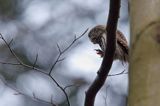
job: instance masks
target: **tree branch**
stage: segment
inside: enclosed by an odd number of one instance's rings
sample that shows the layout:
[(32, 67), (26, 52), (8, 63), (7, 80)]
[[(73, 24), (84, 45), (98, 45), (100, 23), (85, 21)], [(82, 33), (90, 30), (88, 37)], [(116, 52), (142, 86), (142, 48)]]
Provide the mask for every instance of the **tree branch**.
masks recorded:
[[(18, 91), (15, 87), (8, 85), (8, 83), (4, 81), (3, 82), (5, 85), (6, 86), (14, 90), (15, 91), (14, 95), (22, 95), (27, 97), (31, 97), (27, 95), (21, 91)], [(35, 96), (34, 92), (31, 94), (33, 95), (33, 99), (34, 99), (47, 104), (51, 104), (53, 106), (58, 106), (54, 104), (52, 99), (53, 97), (51, 95), (51, 101), (47, 101), (40, 99)]]
[(88, 28), (78, 37), (76, 37), (76, 34), (74, 40), (71, 42), (69, 46), (62, 51), (60, 48), (60, 47), (57, 43), (57, 49), (58, 47), (59, 54), (56, 60), (53, 65), (52, 65), (50, 70), (49, 73), (50, 75), (52, 71), (57, 63), (65, 59), (63, 58), (64, 59), (60, 59), (61, 55), (65, 53), (69, 48), (71, 48), (72, 45), (78, 40), (85, 35), (88, 30)]
[(86, 93), (85, 102), (85, 106), (94, 106), (94, 103), (96, 95), (101, 88), (104, 84), (109, 72), (113, 62), (113, 58), (116, 46), (116, 32), (119, 15), (120, 7), (120, 0), (110, 0), (110, 7), (108, 21), (106, 26), (107, 40), (106, 49), (104, 57), (100, 68), (98, 72), (97, 71), (97, 76), (96, 78), (89, 88)]
[(108, 77), (112, 76), (116, 76), (124, 74), (128, 74), (128, 72), (124, 72), (126, 71), (124, 69), (123, 71), (115, 74), (108, 74)]
[[(10, 46), (10, 44), (11, 44), (13, 40), (12, 40), (8, 43), (5, 39), (1, 33), (0, 34), (0, 39), (2, 39), (3, 40), (5, 44), (8, 48), (13, 56), (14, 56), (17, 61), (17, 63), (13, 63), (0, 61), (1, 64), (17, 65), (23, 66), (27, 68), (32, 69), (34, 70), (42, 73), (48, 75), (57, 86), (64, 94), (66, 98), (68, 106), (70, 106), (69, 96), (67, 94), (66, 90), (68, 87), (72, 87), (70, 86), (66, 86), (64, 87), (58, 83), (58, 82), (51, 74), (54, 68), (57, 63), (63, 61), (64, 59), (65, 58), (60, 59), (61, 55), (65, 53), (68, 49), (69, 50), (74, 43), (82, 37), (83, 37), (88, 30), (87, 28), (79, 37), (74, 36), (76, 37), (74, 39), (69, 46), (62, 51), (61, 50), (58, 44), (57, 45), (58, 51), (59, 49), (59, 54), (56, 60), (49, 71), (50, 72), (45, 72), (45, 71), (35, 67), (38, 59), (38, 55), (37, 53), (36, 58), (33, 64), (33, 66), (26, 64), (22, 61), (21, 60), (12, 49)], [(35, 94), (33, 92), (33, 97), (38, 100), (41, 101), (48, 103), (49, 103), (49, 102), (36, 98)], [(22, 93), (23, 92), (18, 92), (18, 94), (21, 94), (26, 95)], [(50, 103), (53, 105), (52, 100)]]

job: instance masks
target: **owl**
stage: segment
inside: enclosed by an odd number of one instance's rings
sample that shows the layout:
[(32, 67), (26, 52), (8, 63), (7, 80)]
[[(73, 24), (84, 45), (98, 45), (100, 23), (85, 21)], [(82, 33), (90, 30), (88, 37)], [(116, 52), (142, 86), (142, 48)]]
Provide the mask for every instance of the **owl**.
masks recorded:
[[(93, 44), (97, 44), (99, 45), (101, 49), (96, 49), (98, 55), (99, 54), (102, 58), (104, 55), (105, 51), (106, 47), (105, 47), (107, 42), (107, 38), (106, 33), (107, 35), (106, 31), (106, 27), (103, 25), (98, 25), (96, 26), (90, 30), (90, 33), (89, 31), (88, 36), (90, 40)], [(129, 49), (127, 41), (125, 37), (122, 32), (121, 33), (118, 29), (116, 32), (116, 48), (114, 56), (114, 60), (118, 60), (117, 59), (123, 62), (128, 62), (129, 58)]]

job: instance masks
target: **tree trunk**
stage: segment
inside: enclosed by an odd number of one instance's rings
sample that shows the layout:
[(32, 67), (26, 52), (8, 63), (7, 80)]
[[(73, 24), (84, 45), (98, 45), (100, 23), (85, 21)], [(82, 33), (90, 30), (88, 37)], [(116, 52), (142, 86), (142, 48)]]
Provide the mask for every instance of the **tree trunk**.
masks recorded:
[(129, 87), (129, 97), (128, 106), (160, 106), (160, 0), (132, 0), (130, 4), (131, 26), (131, 47), (130, 58), (129, 79), (130, 80)]

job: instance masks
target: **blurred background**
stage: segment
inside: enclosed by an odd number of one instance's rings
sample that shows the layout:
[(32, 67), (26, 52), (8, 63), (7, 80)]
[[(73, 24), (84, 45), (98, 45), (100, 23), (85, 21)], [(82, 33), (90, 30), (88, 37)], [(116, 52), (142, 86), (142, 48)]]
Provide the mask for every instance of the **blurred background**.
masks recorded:
[[(59, 45), (61, 50), (63, 50), (69, 46), (74, 39), (75, 35), (78, 37), (88, 28), (90, 29), (96, 25), (101, 24), (106, 24), (109, 6), (109, 0), (0, 0), (0, 32), (8, 43), (13, 39), (10, 46), (21, 60), (25, 63), (32, 65), (34, 62), (38, 53), (38, 59), (36, 65), (39, 68), (47, 72), (55, 62), (59, 52), (57, 46), (57, 42)], [(66, 98), (61, 90), (56, 85), (50, 77), (43, 73), (20, 66), (5, 64), (0, 64), (0, 106), (51, 106), (51, 104), (44, 102), (45, 101), (49, 102), (52, 100), (55, 105), (62, 106), (67, 106)], [(88, 38), (87, 33), (82, 38), (76, 41), (68, 51), (61, 55), (61, 59), (64, 58), (66, 59), (57, 63), (52, 72), (52, 76), (56, 79), (59, 84), (64, 87), (70, 85), (75, 85), (66, 89), (72, 106), (83, 106), (85, 96), (85, 92), (96, 77), (96, 73), (100, 66), (102, 59), (98, 56), (94, 50), (95, 49), (99, 48), (98, 45), (93, 45)], [(96, 98), (95, 106), (125, 106), (128, 93), (128, 74), (120, 74), (122, 75), (110, 76), (108, 77), (106, 83), (98, 94)], [(122, 0), (121, 5), (121, 9), (118, 27), (125, 35), (129, 42), (129, 31), (128, 0)], [(0, 41), (0, 62), (10, 62), (15, 63), (17, 62), (15, 58), (11, 53), (1, 38)], [(123, 71), (128, 72), (128, 64), (123, 64), (118, 61), (114, 61), (112, 68), (109, 74), (116, 74)], [(44, 101), (40, 101), (33, 97), (33, 93), (37, 99), (38, 98)], [(19, 94), (18, 92), (23, 92), (23, 94)]]

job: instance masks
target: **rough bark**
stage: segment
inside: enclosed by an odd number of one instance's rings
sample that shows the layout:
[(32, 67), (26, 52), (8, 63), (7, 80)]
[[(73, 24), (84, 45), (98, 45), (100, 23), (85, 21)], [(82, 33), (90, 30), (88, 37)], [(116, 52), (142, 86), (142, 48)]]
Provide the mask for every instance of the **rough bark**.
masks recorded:
[(160, 72), (160, 10), (160, 0), (132, 0), (130, 4), (131, 30), (131, 45), (130, 58), (129, 79), (129, 97), (128, 106), (160, 106), (160, 99), (159, 101), (160, 95), (160, 78), (159, 80)]

